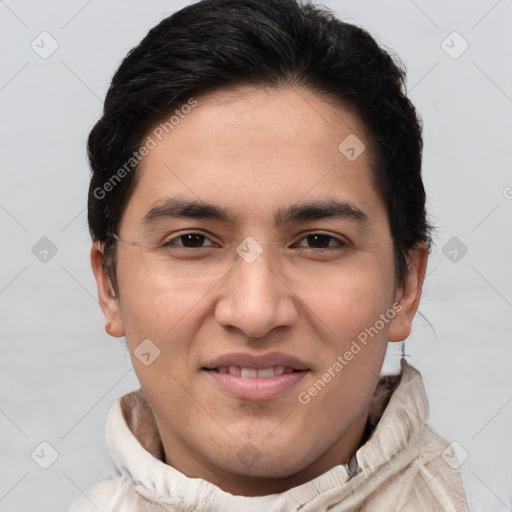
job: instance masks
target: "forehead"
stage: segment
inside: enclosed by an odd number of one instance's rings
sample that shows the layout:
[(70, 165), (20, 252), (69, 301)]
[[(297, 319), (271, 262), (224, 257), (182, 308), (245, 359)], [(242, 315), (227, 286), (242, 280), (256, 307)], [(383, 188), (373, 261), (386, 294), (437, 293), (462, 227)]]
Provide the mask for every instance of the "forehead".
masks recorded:
[(174, 118), (175, 126), (167, 127), (158, 122), (152, 131), (164, 129), (164, 133), (158, 139), (163, 138), (172, 145), (171, 134), (179, 133), (179, 140), (176, 144), (185, 144), (197, 151), (193, 156), (214, 152), (219, 159), (226, 152), (231, 158), (254, 153), (289, 151), (318, 158), (325, 157), (328, 161), (332, 161), (332, 153), (337, 154), (339, 143), (351, 134), (365, 140), (364, 128), (357, 115), (354, 111), (333, 100), (322, 97), (305, 88), (260, 88), (249, 86), (241, 86), (235, 89), (222, 90), (196, 97), (197, 105), (189, 114)]
[(127, 222), (140, 222), (150, 209), (167, 197), (176, 196), (222, 205), (241, 214), (236, 217), (242, 221), (246, 217), (274, 219), (279, 208), (309, 199), (318, 200), (325, 196), (337, 198), (362, 210), (375, 210), (372, 214), (384, 213), (384, 207), (374, 187), (370, 169), (370, 155), (365, 133), (357, 116), (348, 109), (307, 90), (291, 88), (267, 89), (241, 87), (235, 90), (224, 90), (196, 97), (197, 106), (173, 120), (174, 125), (157, 124), (146, 134), (154, 141), (154, 147), (139, 165), (137, 183), (126, 211)]

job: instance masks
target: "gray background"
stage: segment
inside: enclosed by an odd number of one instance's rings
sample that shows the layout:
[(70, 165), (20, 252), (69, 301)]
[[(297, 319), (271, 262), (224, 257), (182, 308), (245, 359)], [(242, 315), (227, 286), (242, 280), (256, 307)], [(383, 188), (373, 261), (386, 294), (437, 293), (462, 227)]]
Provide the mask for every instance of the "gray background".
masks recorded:
[[(89, 174), (85, 156), (85, 140), (99, 114), (110, 79), (125, 54), (161, 19), (191, 1), (37, 1), (0, 0), (0, 149), (1, 153), (0, 226), (4, 248), (0, 253), (0, 428), (1, 434), (0, 511), (64, 511), (86, 487), (108, 476), (114, 468), (104, 445), (105, 418), (114, 399), (139, 386), (123, 341), (109, 337), (104, 331), (89, 259), (89, 245), (85, 208)], [(430, 402), (431, 425), (457, 447), (465, 483), (476, 511), (512, 511), (512, 370), (512, 274), (510, 270), (512, 201), (512, 36), (512, 0), (450, 1), (403, 0), (387, 1), (328, 1), (323, 2), (347, 21), (366, 27), (380, 43), (397, 52), (408, 67), (408, 93), (423, 117), (425, 129), (424, 175), (432, 221), (438, 226), (420, 310), (426, 319), (418, 316), (405, 348), (410, 362), (421, 370)], [(39, 35), (46, 30), (58, 44), (56, 51), (45, 59), (31, 47), (33, 40), (39, 52), (51, 50), (51, 38)], [(39, 443), (48, 442), (59, 456), (47, 470), (39, 466), (52, 462), (52, 449)], [(386, 371), (396, 368), (397, 356), (390, 351)]]

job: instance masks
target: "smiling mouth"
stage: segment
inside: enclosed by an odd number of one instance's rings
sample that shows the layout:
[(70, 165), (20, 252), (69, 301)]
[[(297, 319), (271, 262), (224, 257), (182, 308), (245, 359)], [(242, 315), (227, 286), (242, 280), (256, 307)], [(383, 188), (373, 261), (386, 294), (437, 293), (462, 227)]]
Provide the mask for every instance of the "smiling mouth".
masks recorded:
[(202, 368), (206, 376), (225, 393), (231, 396), (239, 399), (252, 401), (277, 399), (281, 396), (286, 396), (286, 393), (291, 391), (310, 371), (309, 369), (295, 369), (291, 367), (282, 365), (263, 368), (254, 368), (242, 367), (230, 365), (213, 368)]
[(297, 370), (291, 367), (279, 365), (266, 368), (248, 368), (231, 365), (229, 366), (224, 366), (216, 368), (203, 368), (204, 370), (224, 374), (228, 374), (248, 379), (254, 379), (258, 378), (263, 379), (275, 377), (285, 374), (288, 374), (296, 372), (303, 372), (306, 370)]

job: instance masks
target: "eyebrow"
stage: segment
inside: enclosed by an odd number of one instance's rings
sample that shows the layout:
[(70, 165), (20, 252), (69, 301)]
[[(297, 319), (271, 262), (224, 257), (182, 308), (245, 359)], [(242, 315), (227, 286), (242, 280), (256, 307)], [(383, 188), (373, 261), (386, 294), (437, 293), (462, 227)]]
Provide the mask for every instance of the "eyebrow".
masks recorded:
[[(332, 198), (294, 205), (279, 208), (274, 216), (275, 227), (294, 222), (307, 221), (331, 218), (344, 219), (361, 224), (368, 224), (368, 217), (361, 209), (347, 202)], [(143, 225), (167, 218), (185, 218), (214, 220), (233, 225), (241, 215), (210, 203), (197, 200), (190, 200), (177, 197), (166, 199), (149, 210), (142, 219)]]

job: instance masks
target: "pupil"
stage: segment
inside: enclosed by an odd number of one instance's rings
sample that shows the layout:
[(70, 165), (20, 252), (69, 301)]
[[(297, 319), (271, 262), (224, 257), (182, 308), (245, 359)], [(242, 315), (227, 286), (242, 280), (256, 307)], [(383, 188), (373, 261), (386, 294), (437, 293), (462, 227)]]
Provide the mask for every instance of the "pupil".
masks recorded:
[[(186, 235), (182, 235), (182, 241), (185, 246), (190, 247), (201, 247), (203, 244), (205, 236), (200, 234), (188, 234)], [(191, 243), (193, 245), (187, 245), (187, 243)]]
[[(329, 241), (330, 237), (328, 235), (320, 234), (316, 234), (312, 235), (308, 236), (309, 241), (313, 240), (313, 244), (318, 243), (316, 244), (321, 246), (321, 248), (328, 247), (329, 245)], [(326, 243), (321, 243), (324, 242)]]

